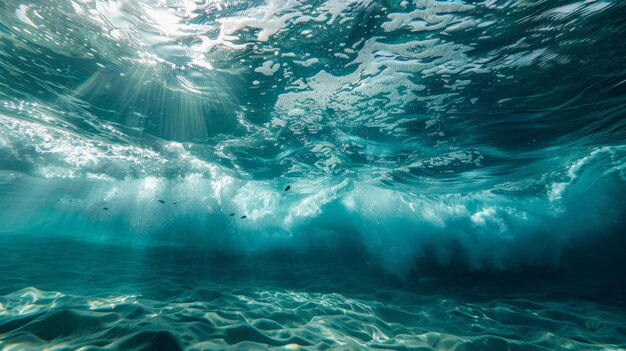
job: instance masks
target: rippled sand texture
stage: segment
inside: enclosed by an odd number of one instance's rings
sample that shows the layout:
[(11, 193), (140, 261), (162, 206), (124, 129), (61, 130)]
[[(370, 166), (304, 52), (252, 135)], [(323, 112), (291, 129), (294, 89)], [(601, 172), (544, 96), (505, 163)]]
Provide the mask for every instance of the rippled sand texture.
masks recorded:
[(273, 349), (296, 350), (619, 350), (626, 346), (626, 307), (600, 300), (590, 301), (553, 295), (547, 291), (501, 294), (496, 298), (471, 285), (454, 289), (438, 288), (427, 280), (409, 285), (367, 272), (309, 262), (235, 259), (171, 249), (125, 249), (52, 240), (29, 241), (25, 245), (5, 240), (0, 265), (0, 349), (7, 350), (257, 350)]

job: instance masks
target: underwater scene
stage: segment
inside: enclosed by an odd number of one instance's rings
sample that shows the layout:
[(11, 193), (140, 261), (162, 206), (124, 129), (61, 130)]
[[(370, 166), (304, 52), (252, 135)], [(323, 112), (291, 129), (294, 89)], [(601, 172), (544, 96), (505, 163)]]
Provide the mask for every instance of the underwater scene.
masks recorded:
[(626, 1), (613, 0), (1, 0), (0, 5), (0, 350), (163, 351), (194, 350), (405, 350), (409, 351), (553, 350), (626, 351)]

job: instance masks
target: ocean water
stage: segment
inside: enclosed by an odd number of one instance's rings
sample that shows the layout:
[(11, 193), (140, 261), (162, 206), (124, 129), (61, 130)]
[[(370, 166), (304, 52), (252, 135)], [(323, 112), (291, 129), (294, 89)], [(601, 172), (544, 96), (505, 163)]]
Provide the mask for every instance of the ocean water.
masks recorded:
[(626, 350), (626, 16), (626, 2), (618, 0), (393, 0), (3, 0), (0, 4), (0, 350), (534, 350)]

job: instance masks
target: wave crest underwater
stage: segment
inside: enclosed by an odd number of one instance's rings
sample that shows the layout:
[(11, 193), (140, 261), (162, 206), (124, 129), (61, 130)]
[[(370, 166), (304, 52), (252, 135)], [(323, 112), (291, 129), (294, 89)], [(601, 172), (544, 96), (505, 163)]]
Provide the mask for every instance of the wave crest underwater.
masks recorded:
[(281, 250), (303, 254), (360, 251), (354, 259), (401, 277), (429, 269), (449, 268), (470, 271), (553, 269), (594, 265), (587, 257), (621, 258), (612, 248), (623, 246), (626, 146), (626, 5), (620, 1), (527, 1), (215, 0), (202, 1), (110, 0), (26, 2), (5, 0), (0, 8), (0, 231), (27, 235), (58, 233), (96, 242), (109, 241), (135, 245), (180, 245), (237, 255), (255, 255)]

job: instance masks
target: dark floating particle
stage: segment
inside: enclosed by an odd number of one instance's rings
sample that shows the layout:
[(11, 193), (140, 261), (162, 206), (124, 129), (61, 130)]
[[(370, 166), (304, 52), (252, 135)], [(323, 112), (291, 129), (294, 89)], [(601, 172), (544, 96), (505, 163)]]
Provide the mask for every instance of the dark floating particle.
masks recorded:
[(242, 218), (240, 219), (243, 219), (248, 218), (246, 217), (248, 216), (244, 215), (240, 217)]
[(291, 188), (290, 184), (289, 186), (288, 184), (287, 187), (286, 186), (285, 191), (289, 191)]
[(236, 214), (234, 213), (230, 213), (229, 216), (233, 216)]
[(157, 200), (161, 203), (165, 203), (165, 201), (161, 200)]
[(176, 205), (178, 203), (176, 202), (172, 202), (172, 204)]
[(110, 209), (106, 207), (101, 208), (106, 211), (107, 211)]

